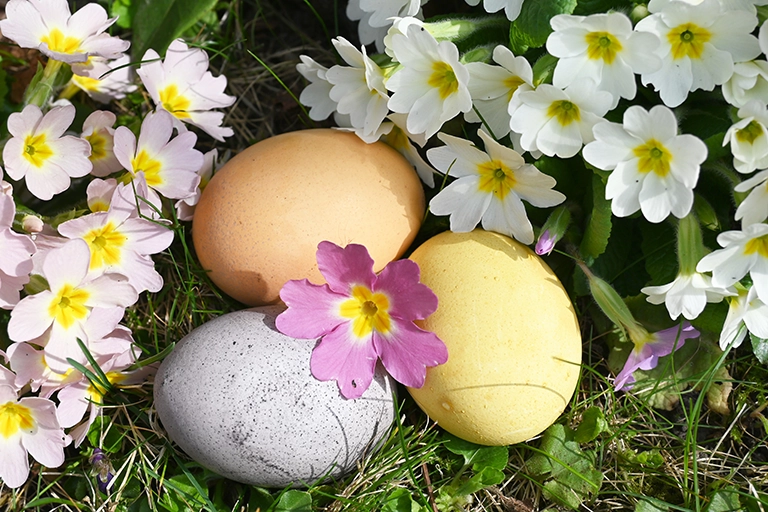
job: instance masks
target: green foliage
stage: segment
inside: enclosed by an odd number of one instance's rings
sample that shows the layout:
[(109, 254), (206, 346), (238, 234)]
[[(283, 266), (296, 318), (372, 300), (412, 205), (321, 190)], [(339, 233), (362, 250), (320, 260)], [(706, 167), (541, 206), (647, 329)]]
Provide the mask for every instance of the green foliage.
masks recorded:
[(739, 498), (736, 488), (730, 487), (728, 488), (716, 491), (711, 497), (709, 503), (705, 509), (705, 512), (736, 512), (744, 510)]
[(582, 420), (575, 432), (574, 440), (579, 443), (585, 443), (593, 441), (602, 433), (610, 431), (609, 425), (601, 408), (594, 406), (587, 409), (582, 415)]
[(592, 179), (592, 209), (591, 213), (588, 217), (584, 234), (580, 247), (581, 256), (587, 261), (595, 259), (606, 251), (612, 228), (611, 202), (605, 198), (605, 182), (601, 177), (595, 174)]
[(559, 424), (554, 424), (547, 429), (542, 437), (541, 446), (526, 464), (530, 474), (539, 477), (543, 482), (543, 493), (545, 497), (564, 507), (576, 510), (581, 506), (582, 502), (594, 495), (601, 489), (603, 474), (595, 468), (594, 452), (583, 452), (575, 438), (575, 432), (566, 426)]
[(310, 494), (304, 491), (288, 490), (280, 496), (272, 510), (275, 512), (312, 512), (312, 498)]
[(768, 364), (768, 339), (763, 339), (758, 337), (751, 333), (750, 334), (750, 339), (754, 354), (760, 363), (764, 364)]
[[(141, 59), (147, 49), (152, 48), (162, 56), (171, 42), (182, 34), (217, 5), (217, 0), (130, 0), (129, 12), (133, 12), (131, 24), (133, 30), (132, 45), (133, 60)], [(135, 13), (141, 13), (140, 17)]]
[(511, 24), (509, 36), (511, 49), (515, 55), (523, 54), (530, 48), (538, 48), (544, 45), (548, 36), (552, 31), (550, 24), (551, 18), (559, 14), (572, 14), (577, 4), (577, 0), (537, 0), (524, 2), (519, 17)]
[(676, 233), (671, 224), (667, 222), (659, 223), (642, 223), (639, 228), (642, 235), (641, 247), (644, 258), (644, 266), (650, 277), (653, 284), (658, 285), (669, 283), (676, 277), (678, 270), (678, 259), (673, 248), (675, 243)]

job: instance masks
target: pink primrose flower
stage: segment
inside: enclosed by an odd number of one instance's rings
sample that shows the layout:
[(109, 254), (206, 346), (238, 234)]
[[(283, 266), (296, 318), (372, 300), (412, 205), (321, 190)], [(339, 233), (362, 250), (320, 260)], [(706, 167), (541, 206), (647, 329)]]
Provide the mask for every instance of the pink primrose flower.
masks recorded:
[(325, 240), (318, 245), (317, 258), (319, 269), (328, 284), (314, 285), (306, 279), (288, 281), (281, 290), (280, 297), (289, 308), (276, 318), (277, 329), (289, 336), (308, 339), (322, 337), (311, 356), (310, 369), (318, 380), (336, 380), (344, 398), (359, 398), (370, 385), (378, 358), (394, 379), (407, 386), (419, 388), (425, 383), (426, 367), (446, 363), (448, 356), (447, 348), (435, 334), (421, 329), (414, 324), (413, 320), (424, 319), (437, 309), (438, 299), (427, 286), (419, 282), (419, 266), (411, 260), (392, 261), (377, 276), (373, 271), (373, 261), (365, 247), (353, 243), (343, 248)]
[(668, 355), (682, 347), (687, 339), (699, 337), (700, 333), (689, 322), (683, 322), (682, 327), (677, 326), (651, 334), (644, 340), (634, 341), (634, 347), (627, 360), (624, 367), (615, 378), (614, 385), (616, 390), (630, 390), (635, 382), (633, 374), (635, 370), (650, 370), (657, 366), (659, 358)]
[(28, 279), (33, 266), (31, 256), (35, 253), (36, 248), (30, 237), (14, 232), (11, 228), (15, 213), (15, 205), (12, 197), (0, 193), (0, 252), (1, 256), (0, 261), (0, 307), (10, 310), (19, 300), (19, 292)]

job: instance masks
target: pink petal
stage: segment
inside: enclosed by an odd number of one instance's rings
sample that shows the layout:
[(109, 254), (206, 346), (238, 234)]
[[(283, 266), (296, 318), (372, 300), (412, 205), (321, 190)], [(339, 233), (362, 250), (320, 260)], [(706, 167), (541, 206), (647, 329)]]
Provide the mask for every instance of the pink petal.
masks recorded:
[(90, 250), (86, 242), (82, 238), (69, 241), (60, 247), (48, 252), (43, 263), (43, 275), (48, 281), (51, 290), (56, 294), (65, 285), (78, 286), (87, 274), (90, 263)]
[(448, 352), (445, 345), (434, 333), (422, 330), (411, 322), (395, 321), (391, 332), (386, 336), (373, 332), (373, 344), (385, 368), (395, 380), (409, 387), (420, 388), (424, 383), (426, 372), (426, 367), (432, 367), (445, 363), (448, 359)]
[(307, 279), (288, 281), (280, 291), (280, 297), (289, 308), (276, 317), (276, 326), (279, 331), (289, 336), (302, 339), (314, 339), (329, 333), (346, 320), (338, 315), (339, 303), (348, 297), (330, 291), (329, 285), (313, 285)]
[(336, 380), (341, 394), (348, 399), (359, 398), (368, 388), (372, 380), (375, 369), (377, 358), (373, 343), (360, 341), (351, 334), (351, 323), (341, 325), (324, 337), (313, 351), (310, 360), (310, 368), (314, 377), (322, 381)]
[(353, 285), (363, 285), (372, 290), (376, 277), (373, 271), (373, 260), (364, 246), (357, 244), (350, 244), (343, 248), (327, 241), (323, 241), (318, 245), (317, 256), (318, 267), (321, 273), (325, 278), (331, 290), (338, 293), (347, 294)]
[(113, 141), (114, 143), (114, 154), (120, 164), (126, 169), (131, 170), (132, 168), (131, 160), (136, 156), (136, 137), (130, 129), (124, 126), (120, 126), (115, 129)]
[(22, 447), (20, 436), (13, 436), (10, 438), (4, 438), (0, 437), (0, 477), (5, 485), (11, 488), (18, 488), (26, 482), (29, 472), (29, 462), (26, 450)]
[(8, 335), (12, 341), (21, 342), (32, 340), (42, 335), (53, 322), (53, 318), (48, 313), (48, 308), (50, 301), (54, 299), (54, 294), (49, 291), (43, 291), (38, 294), (26, 297), (17, 304), (11, 312), (11, 317), (7, 327)]
[(411, 260), (398, 260), (389, 263), (378, 276), (374, 286), (374, 291), (383, 291), (390, 297), (391, 301), (389, 313), (393, 316), (406, 320), (424, 319), (436, 311), (438, 304), (438, 298), (427, 286), (419, 282), (420, 276), (420, 270), (418, 264)]

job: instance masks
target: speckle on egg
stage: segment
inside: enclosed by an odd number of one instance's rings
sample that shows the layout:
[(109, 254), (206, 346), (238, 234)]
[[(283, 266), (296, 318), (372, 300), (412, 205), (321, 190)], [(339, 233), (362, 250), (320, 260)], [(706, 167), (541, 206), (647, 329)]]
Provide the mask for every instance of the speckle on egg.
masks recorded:
[(339, 394), (336, 382), (320, 382), (311, 375), (308, 362), (315, 340), (295, 340), (278, 332), (273, 321), (284, 306), (267, 306), (223, 315), (199, 327), (183, 338), (160, 367), (155, 383), (155, 405), (159, 416), (170, 437), (188, 455), (205, 467), (232, 480), (265, 487), (306, 486), (328, 477), (337, 477), (356, 468), (358, 461), (372, 451), (388, 432), (394, 418), (393, 381), (382, 371), (377, 373), (371, 386), (361, 398), (347, 401)]

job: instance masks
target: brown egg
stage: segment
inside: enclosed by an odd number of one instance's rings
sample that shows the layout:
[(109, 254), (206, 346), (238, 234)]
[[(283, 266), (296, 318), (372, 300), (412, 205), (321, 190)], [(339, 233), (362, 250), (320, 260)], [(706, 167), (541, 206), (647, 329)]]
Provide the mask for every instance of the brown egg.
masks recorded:
[(280, 288), (289, 280), (306, 278), (316, 284), (325, 283), (316, 264), (317, 243), (327, 240), (342, 246), (352, 243), (365, 245), (375, 262), (374, 270), (379, 271), (389, 262), (401, 256), (415, 238), (425, 211), (425, 200), (422, 185), (413, 167), (396, 151), (384, 143), (367, 144), (351, 133), (328, 129), (314, 129), (282, 134), (259, 142), (232, 158), (208, 183), (197, 205), (193, 222), (193, 242), (199, 261), (217, 286), (228, 295), (248, 305), (263, 305), (278, 301)]

